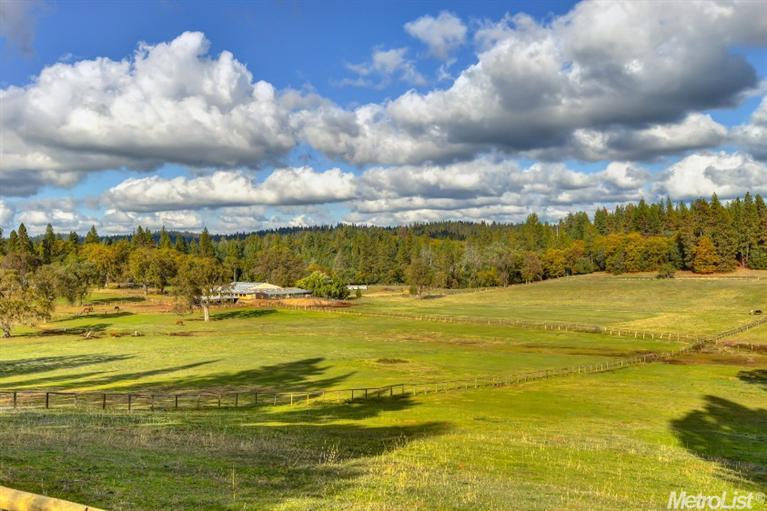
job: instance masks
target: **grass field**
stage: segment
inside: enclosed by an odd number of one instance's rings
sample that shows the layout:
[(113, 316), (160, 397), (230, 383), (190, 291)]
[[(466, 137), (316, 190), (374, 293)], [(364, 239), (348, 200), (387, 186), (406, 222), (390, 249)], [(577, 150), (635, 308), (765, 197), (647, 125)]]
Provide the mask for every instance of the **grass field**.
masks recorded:
[[(237, 388), (328, 389), (469, 378), (596, 363), (653, 351), (675, 350), (685, 343), (617, 338), (597, 334), (527, 330), (513, 328), (360, 317), (298, 311), (231, 309), (216, 314), (210, 323), (186, 320), (183, 326), (175, 325), (176, 315), (156, 313), (133, 314), (128, 311), (56, 321), (56, 334), (40, 336), (22, 336), (3, 342), (4, 369), (0, 369), (0, 388), (52, 388), (74, 390), (114, 389), (233, 389)], [(82, 334), (63, 334), (65, 328), (78, 332), (88, 330), (101, 331), (98, 338), (84, 339)], [(112, 337), (112, 333), (142, 332), (142, 337)]]
[(403, 294), (404, 289), (374, 289), (376, 297), (363, 299), (364, 309), (374, 311), (393, 311), (417, 314), (454, 315), (460, 316), (579, 322), (649, 330), (709, 334), (748, 322), (753, 319), (749, 314), (752, 309), (767, 308), (767, 284), (766, 280), (717, 278), (707, 279), (664, 279), (619, 277), (595, 274), (480, 291), (441, 295), (428, 299), (416, 298)]
[[(665, 509), (670, 490), (706, 493), (767, 491), (767, 354), (710, 348), (703, 352), (610, 373), (548, 380), (516, 386), (338, 405), (324, 404), (178, 412), (100, 413), (72, 410), (0, 411), (0, 484), (113, 509), (208, 509), (212, 510), (305, 509), (399, 510), (404, 509), (630, 509)], [(2, 343), (0, 388), (129, 389), (257, 388), (331, 388), (500, 374), (614, 359), (648, 351), (674, 350), (683, 343), (620, 338), (605, 335), (299, 311), (221, 310), (209, 324), (161, 312), (162, 306), (135, 297), (114, 312), (110, 299), (125, 299), (123, 292), (97, 293), (98, 314), (74, 319), (65, 311), (49, 324)], [(747, 311), (765, 306), (765, 283), (758, 281), (714, 280), (632, 281), (599, 275), (425, 300), (400, 297), (381, 289), (354, 305), (361, 310), (572, 321), (688, 332), (690, 326), (712, 333), (752, 320)], [(765, 342), (765, 325), (735, 337), (733, 342)], [(96, 338), (84, 339), (85, 329), (98, 333)]]

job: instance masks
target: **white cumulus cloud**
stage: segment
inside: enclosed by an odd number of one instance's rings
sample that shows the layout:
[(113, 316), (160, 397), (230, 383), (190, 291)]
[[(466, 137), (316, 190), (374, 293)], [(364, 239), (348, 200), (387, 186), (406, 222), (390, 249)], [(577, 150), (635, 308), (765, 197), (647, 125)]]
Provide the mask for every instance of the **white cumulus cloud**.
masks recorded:
[(722, 151), (693, 154), (679, 161), (667, 169), (658, 185), (658, 191), (663, 194), (667, 194), (676, 199), (693, 199), (699, 197), (709, 197), (716, 192), (720, 198), (727, 199), (742, 196), (746, 192), (767, 194), (767, 166), (763, 163), (755, 160), (749, 155), (738, 153), (727, 153)]
[(447, 60), (451, 52), (465, 43), (467, 28), (460, 18), (449, 12), (443, 11), (436, 17), (425, 15), (405, 24), (404, 29), (408, 34), (424, 43), (428, 48), (431, 55), (440, 60)]
[(362, 64), (347, 64), (347, 68), (356, 74), (356, 78), (342, 80), (340, 84), (383, 89), (396, 79), (412, 85), (424, 85), (428, 82), (423, 75), (418, 71), (413, 60), (407, 58), (407, 48), (397, 48), (385, 50), (377, 47), (372, 53), (370, 61)]
[[(497, 28), (475, 64), (463, 70), (450, 87), (422, 93), (413, 90), (382, 104), (367, 104), (348, 112), (327, 106), (317, 111), (311, 127), (303, 134), (310, 143), (329, 154), (356, 163), (400, 164), (467, 158), (492, 149), (512, 154), (555, 153), (564, 156), (600, 159), (618, 156), (640, 159), (717, 144), (722, 138), (722, 128), (700, 111), (736, 105), (758, 82), (754, 67), (733, 48), (742, 45), (766, 45), (767, 12), (759, 2), (732, 1), (642, 2), (605, 2), (586, 0), (576, 5), (571, 12), (542, 24), (523, 14), (505, 19), (505, 27)], [(338, 127), (332, 135), (322, 134), (338, 118), (345, 118), (344, 132)]]
[(200, 32), (187, 32), (167, 43), (140, 45), (132, 58), (119, 61), (102, 58), (50, 65), (26, 87), (10, 87), (0, 90), (3, 113), (0, 123), (4, 136), (0, 161), (0, 179), (11, 173), (23, 191), (41, 182), (62, 185), (60, 175), (70, 176), (70, 181), (84, 171), (116, 168), (153, 169), (169, 161), (195, 167), (255, 167), (290, 150), (296, 143), (290, 121), (291, 111), (304, 105), (308, 98), (292, 91), (278, 92), (267, 82), (255, 81), (247, 68), (226, 51), (214, 57), (208, 54), (209, 43)]
[(241, 171), (218, 171), (210, 175), (191, 178), (179, 177), (168, 179), (157, 176), (128, 179), (108, 190), (105, 196), (107, 202), (122, 210), (131, 211), (150, 211), (231, 206), (262, 205), (287, 205), (310, 204), (344, 201), (355, 197), (356, 185), (353, 173), (345, 173), (337, 168), (319, 172), (307, 167), (275, 169), (261, 184), (255, 183), (251, 177)]
[(754, 156), (763, 160), (767, 160), (767, 96), (765, 96), (751, 116), (749, 123), (738, 127), (734, 130), (734, 138), (739, 143)]

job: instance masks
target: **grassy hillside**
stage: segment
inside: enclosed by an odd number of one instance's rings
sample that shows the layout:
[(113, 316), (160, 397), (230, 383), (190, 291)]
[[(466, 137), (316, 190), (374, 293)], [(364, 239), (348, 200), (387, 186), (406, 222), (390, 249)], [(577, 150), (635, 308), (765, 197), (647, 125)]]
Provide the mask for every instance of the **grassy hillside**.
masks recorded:
[(402, 289), (385, 292), (380, 287), (371, 291), (374, 296), (363, 299), (365, 309), (373, 311), (393, 311), (410, 313), (578, 322), (640, 329), (709, 334), (748, 322), (753, 319), (748, 313), (753, 309), (767, 309), (767, 280), (714, 278), (708, 279), (681, 278), (664, 280), (596, 274), (479, 291), (440, 295), (439, 291), (435, 291), (436, 297), (423, 299), (405, 295)]
[[(176, 412), (95, 413), (82, 410), (0, 410), (0, 484), (116, 510), (306, 510), (313, 509), (382, 510), (419, 509), (632, 510), (665, 509), (670, 490), (707, 493), (767, 491), (767, 353), (712, 347), (704, 352), (616, 372), (541, 381), (507, 388), (475, 390), (377, 401)], [(177, 316), (161, 298), (97, 292), (95, 314), (72, 318), (73, 309), (61, 308), (56, 320), (1, 343), (0, 388), (126, 389), (331, 388), (494, 375), (617, 359), (648, 351), (673, 350), (684, 343), (621, 338), (604, 335), (303, 311), (236, 308), (217, 311), (210, 323), (199, 322), (198, 315)], [(747, 312), (764, 298), (763, 280), (632, 280), (603, 276), (591, 276), (425, 300), (398, 296), (398, 291), (373, 290), (355, 306), (360, 310), (575, 321), (688, 332), (691, 327), (712, 333), (754, 319)], [(767, 326), (728, 339), (733, 343), (766, 341)]]
[[(685, 343), (617, 338), (596, 334), (542, 331), (513, 328), (360, 317), (298, 311), (231, 309), (216, 313), (208, 325), (196, 318), (186, 318), (183, 325), (176, 325), (176, 314), (119, 312), (62, 320), (46, 326), (50, 335), (24, 335), (3, 342), (4, 369), (0, 369), (0, 388), (54, 388), (74, 390), (112, 389), (271, 388), (342, 388), (489, 376), (602, 362), (653, 351), (676, 350)], [(82, 331), (96, 331), (97, 338), (84, 339)], [(133, 338), (132, 332), (143, 334)]]
[(631, 510), (664, 509), (670, 491), (682, 488), (710, 493), (760, 490), (767, 486), (767, 382), (748, 379), (767, 362), (764, 356), (743, 370), (744, 359), (733, 358), (729, 364), (713, 363), (704, 357), (688, 365), (656, 365), (613, 373), (484, 392), (469, 392), (371, 404), (167, 414), (16, 413), (2, 416), (0, 431), (2, 482), (38, 492), (61, 495), (113, 509), (358, 509), (362, 510), (437, 509), (624, 509)]

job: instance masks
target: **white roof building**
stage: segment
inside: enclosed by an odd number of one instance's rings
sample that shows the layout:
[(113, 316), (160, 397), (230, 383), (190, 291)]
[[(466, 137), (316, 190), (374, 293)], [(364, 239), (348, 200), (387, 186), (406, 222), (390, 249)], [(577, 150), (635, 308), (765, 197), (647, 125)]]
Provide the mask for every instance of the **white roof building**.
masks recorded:
[(276, 285), (264, 282), (233, 282), (227, 287), (226, 291), (236, 296), (252, 295), (259, 291), (270, 290), (277, 290), (282, 288)]

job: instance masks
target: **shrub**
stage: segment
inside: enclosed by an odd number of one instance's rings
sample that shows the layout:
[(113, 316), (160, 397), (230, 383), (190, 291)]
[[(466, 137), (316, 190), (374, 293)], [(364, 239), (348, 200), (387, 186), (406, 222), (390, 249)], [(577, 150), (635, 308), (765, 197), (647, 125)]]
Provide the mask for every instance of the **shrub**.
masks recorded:
[(661, 279), (667, 279), (674, 278), (676, 270), (673, 265), (669, 264), (663, 264), (659, 269), (656, 278)]
[(337, 278), (331, 277), (320, 271), (314, 271), (313, 273), (297, 282), (297, 286), (311, 291), (314, 296), (326, 298), (341, 299), (349, 298), (349, 291), (344, 283)]

